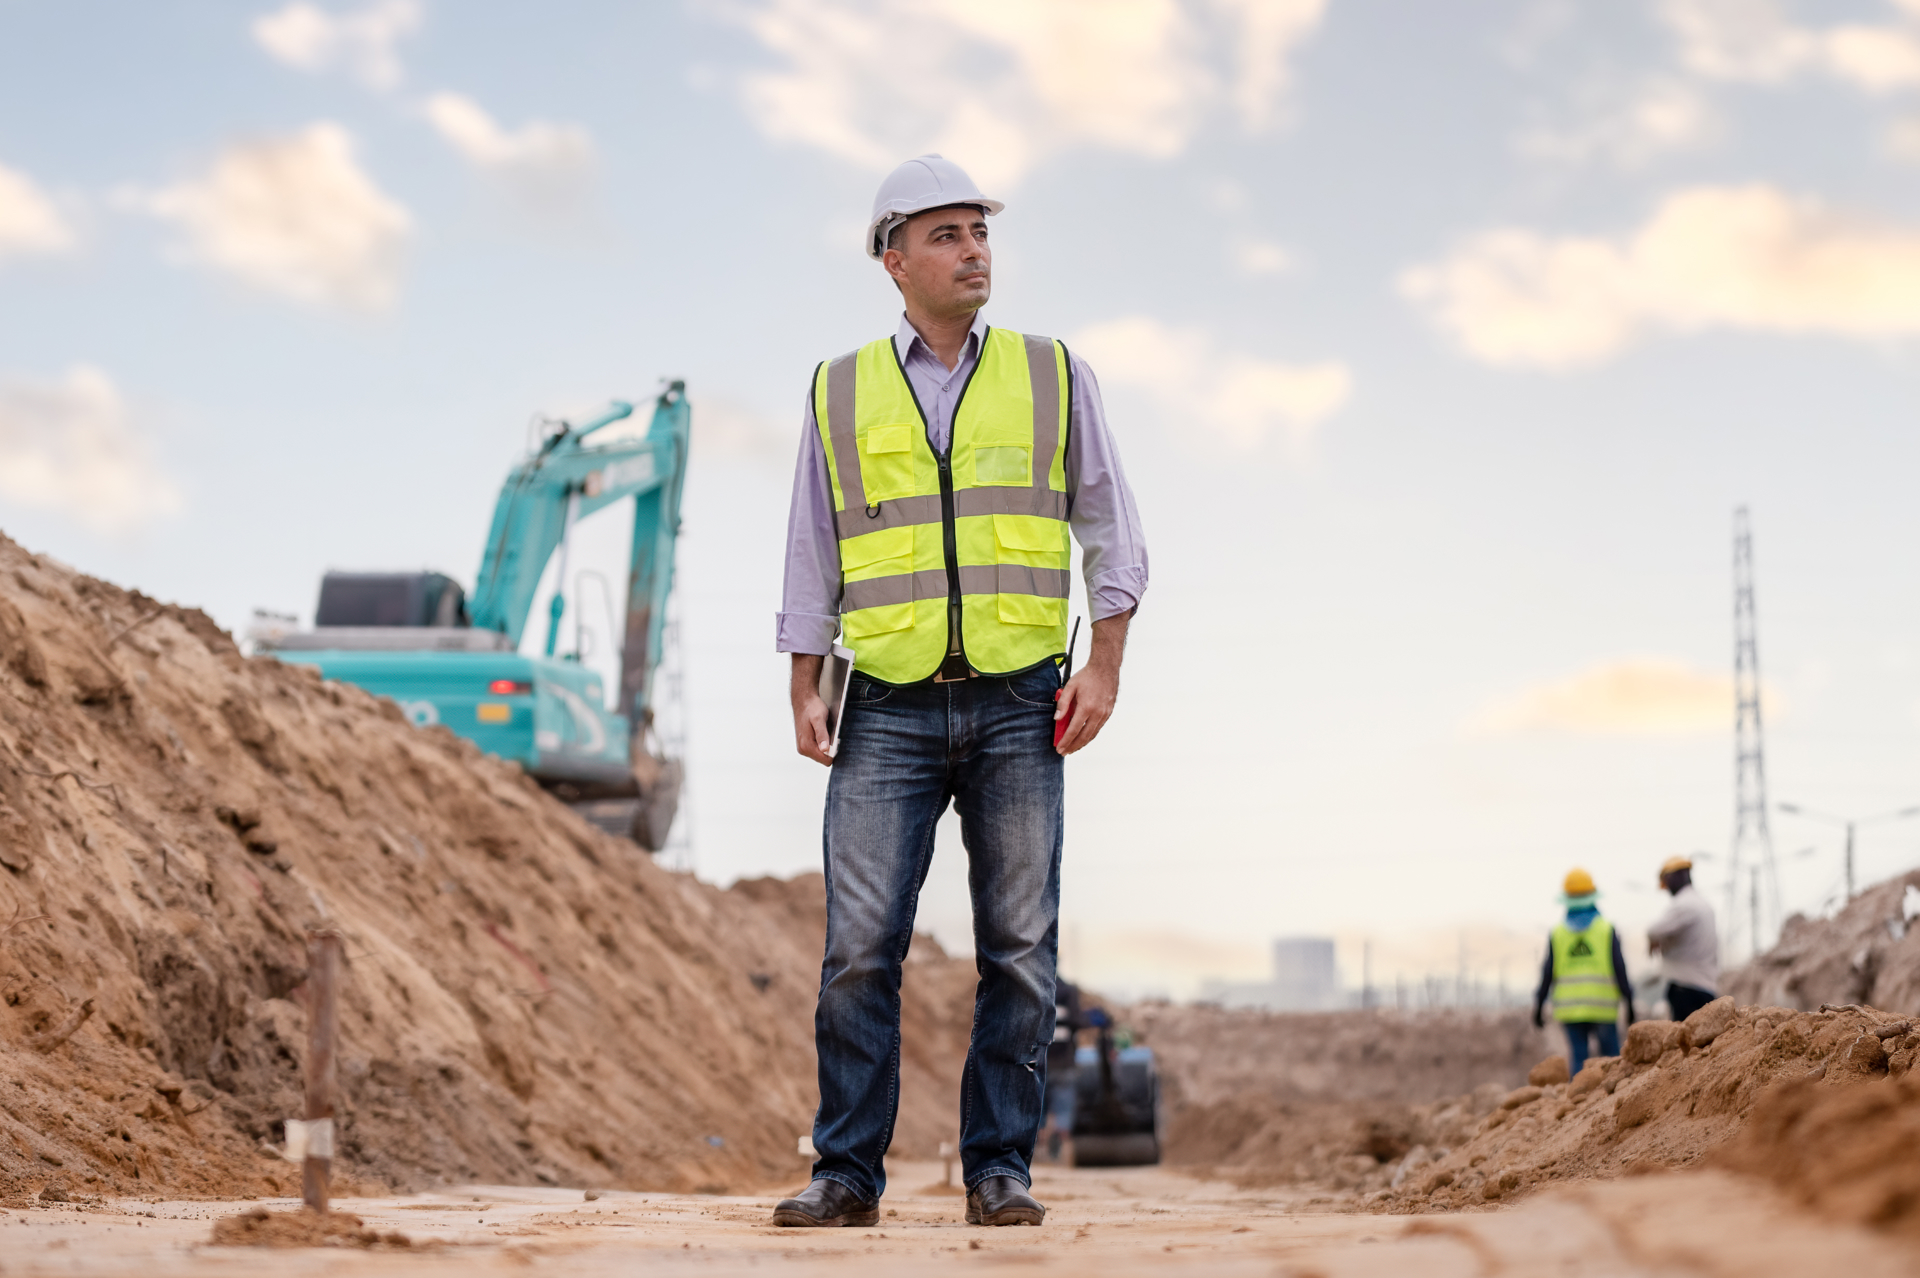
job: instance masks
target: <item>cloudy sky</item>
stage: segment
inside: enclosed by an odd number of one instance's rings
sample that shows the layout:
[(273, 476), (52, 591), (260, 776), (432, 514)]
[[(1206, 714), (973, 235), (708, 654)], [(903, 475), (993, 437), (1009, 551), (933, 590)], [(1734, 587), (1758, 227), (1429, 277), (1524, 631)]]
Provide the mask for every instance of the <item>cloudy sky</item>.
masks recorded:
[[(1710, 851), (1700, 877), (1718, 890), (1731, 826), (1730, 530), (1736, 504), (1754, 513), (1774, 798), (1863, 815), (1920, 803), (1920, 444), (1914, 429), (1920, 326), (1920, 0), (1478, 0), (1442, 5), (1325, 0), (747, 0), (531, 6), (470, 2), (61, 4), (0, 0), (0, 529), (32, 548), (243, 627), (255, 606), (307, 614), (325, 567), (437, 567), (471, 580), (492, 498), (535, 413), (576, 411), (686, 377), (698, 435), (680, 563), (691, 781), (688, 859), (715, 881), (816, 865), (822, 773), (791, 754), (783, 661), (770, 648), (798, 411), (812, 364), (893, 328), (894, 295), (858, 244), (875, 181), (901, 157), (939, 149), (1003, 198), (992, 322), (1066, 338), (1098, 371), (1152, 543), (1154, 586), (1135, 626), (1119, 717), (1070, 767), (1067, 966), (1116, 988), (1188, 991), (1202, 975), (1257, 976), (1268, 938), (1300, 931), (1374, 940), (1376, 977), (1468, 964), (1519, 983), (1568, 866), (1589, 866), (1628, 925), (1653, 914), (1652, 869), (1671, 852)], [(1820, 909), (1839, 879), (1834, 830), (1775, 816), (1787, 907)], [(923, 915), (955, 947), (966, 943), (962, 852), (949, 830)], [(1920, 820), (1862, 834), (1865, 878), (1920, 861)]]

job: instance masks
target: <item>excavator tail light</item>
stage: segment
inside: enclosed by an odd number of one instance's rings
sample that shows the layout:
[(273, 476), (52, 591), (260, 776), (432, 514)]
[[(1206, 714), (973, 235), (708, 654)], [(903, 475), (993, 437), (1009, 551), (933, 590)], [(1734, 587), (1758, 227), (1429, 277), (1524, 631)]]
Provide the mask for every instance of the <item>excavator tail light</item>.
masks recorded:
[(498, 679), (491, 682), (488, 689), (490, 694), (503, 696), (518, 695), (531, 695), (533, 690), (532, 682), (503, 679)]

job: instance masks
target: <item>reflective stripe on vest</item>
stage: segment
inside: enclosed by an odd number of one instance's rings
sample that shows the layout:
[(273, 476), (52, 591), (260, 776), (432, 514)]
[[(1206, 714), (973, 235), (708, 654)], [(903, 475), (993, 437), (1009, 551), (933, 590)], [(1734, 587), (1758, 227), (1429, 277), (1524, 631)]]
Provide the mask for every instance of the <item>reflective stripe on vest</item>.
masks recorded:
[(843, 582), (842, 631), (861, 671), (885, 683), (914, 683), (933, 675), (949, 650), (948, 605), (958, 597), (962, 648), (971, 667), (985, 674), (1015, 674), (1065, 652), (1071, 558), (1064, 467), (1070, 400), (1066, 348), (1051, 339), (988, 327), (977, 364), (957, 403), (947, 459), (932, 450), (925, 419), (890, 338), (878, 340), (823, 365), (815, 372), (814, 407), (830, 473)]
[(1556, 1020), (1573, 1023), (1612, 1022), (1617, 1018), (1620, 996), (1612, 968), (1613, 931), (1610, 922), (1597, 916), (1585, 931), (1575, 931), (1563, 923), (1554, 928), (1551, 939), (1554, 977), (1552, 1000)]

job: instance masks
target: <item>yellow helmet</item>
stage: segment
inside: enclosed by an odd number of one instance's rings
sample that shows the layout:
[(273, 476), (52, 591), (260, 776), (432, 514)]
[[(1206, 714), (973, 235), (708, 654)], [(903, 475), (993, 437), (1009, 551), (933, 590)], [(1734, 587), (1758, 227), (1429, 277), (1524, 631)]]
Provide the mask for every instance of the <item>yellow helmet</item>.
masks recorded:
[(1668, 875), (1681, 870), (1691, 870), (1692, 864), (1690, 858), (1683, 856), (1671, 856), (1660, 867), (1658, 878), (1659, 885), (1663, 886)]
[(1592, 895), (1597, 890), (1592, 876), (1585, 869), (1575, 868), (1568, 873), (1564, 881), (1563, 888), (1564, 895), (1571, 898)]

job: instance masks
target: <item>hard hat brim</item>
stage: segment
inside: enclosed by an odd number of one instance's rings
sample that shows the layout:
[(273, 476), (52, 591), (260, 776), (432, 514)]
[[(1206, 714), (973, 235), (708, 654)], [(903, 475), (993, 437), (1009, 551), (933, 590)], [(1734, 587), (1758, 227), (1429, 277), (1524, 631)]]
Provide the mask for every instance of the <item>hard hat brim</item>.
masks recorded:
[(1006, 207), (1003, 201), (981, 198), (941, 199), (932, 202), (892, 201), (872, 218), (867, 229), (867, 253), (873, 260), (881, 260), (886, 250), (885, 241), (896, 219), (904, 220), (921, 213), (949, 207), (979, 207), (989, 216), (998, 215)]

